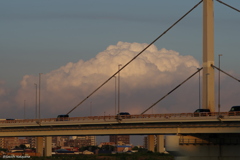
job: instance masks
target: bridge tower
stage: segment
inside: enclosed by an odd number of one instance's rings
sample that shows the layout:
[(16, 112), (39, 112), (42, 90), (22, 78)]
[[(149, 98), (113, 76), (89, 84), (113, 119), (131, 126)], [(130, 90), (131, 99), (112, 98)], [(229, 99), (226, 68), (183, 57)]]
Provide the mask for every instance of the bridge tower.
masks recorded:
[(203, 78), (202, 83), (203, 81), (202, 90), (202, 108), (206, 109), (210, 109), (211, 112), (215, 112), (215, 107), (214, 88), (214, 68), (210, 65), (213, 64), (214, 66), (214, 7), (213, 0), (203, 0), (203, 74)]
[[(240, 155), (239, 151), (240, 149), (240, 145), (235, 143), (239, 140), (238, 134), (228, 133), (212, 133), (208, 134), (195, 133), (189, 134), (166, 136), (166, 147), (167, 151), (173, 151), (172, 153), (175, 157), (176, 160), (203, 160), (201, 159), (210, 160), (232, 160), (239, 159)], [(214, 5), (213, 0), (203, 0), (203, 65), (203, 78), (202, 83), (203, 81), (202, 88), (202, 108), (208, 109), (212, 112), (215, 112), (214, 84), (214, 68), (210, 66), (214, 64)], [(205, 141), (210, 142), (215, 145), (196, 144), (197, 141), (203, 142)], [(194, 144), (192, 145), (180, 143), (185, 140), (189, 142), (193, 140)], [(228, 143), (233, 141), (234, 143)]]

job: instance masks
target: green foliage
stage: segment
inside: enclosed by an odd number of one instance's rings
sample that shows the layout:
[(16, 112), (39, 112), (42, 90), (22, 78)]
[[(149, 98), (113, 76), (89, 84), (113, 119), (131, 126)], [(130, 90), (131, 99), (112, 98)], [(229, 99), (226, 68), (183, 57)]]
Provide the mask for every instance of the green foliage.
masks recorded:
[(94, 152), (97, 148), (98, 149), (100, 148), (97, 146), (84, 146), (80, 148), (79, 147), (79, 151), (81, 151), (81, 152), (86, 150)]
[(114, 146), (110, 145), (104, 145), (100, 148), (103, 150), (114, 151)]
[(8, 150), (4, 148), (2, 148), (0, 146), (0, 151), (2, 151), (6, 152)]
[(28, 148), (23, 144), (22, 143), (19, 147), (19, 148), (24, 149)]
[(98, 155), (81, 155), (83, 154), (77, 155), (54, 155), (51, 157), (31, 157), (31, 160), (174, 160), (173, 156), (167, 154), (155, 153), (134, 153), (130, 154), (126, 153), (116, 153), (118, 154)]
[(134, 150), (139, 150), (139, 147), (135, 146), (131, 149)]

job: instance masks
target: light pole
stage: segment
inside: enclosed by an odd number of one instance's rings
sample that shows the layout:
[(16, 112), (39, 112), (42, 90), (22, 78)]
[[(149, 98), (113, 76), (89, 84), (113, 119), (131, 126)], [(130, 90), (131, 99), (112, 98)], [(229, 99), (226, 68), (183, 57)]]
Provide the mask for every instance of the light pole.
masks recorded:
[(37, 84), (35, 82), (34, 84), (36, 88), (36, 95), (35, 99), (36, 105), (35, 103), (36, 107), (35, 106), (36, 109), (35, 111), (36, 117), (37, 120)]
[(25, 110), (26, 104), (26, 100), (24, 100), (24, 120), (26, 118), (25, 115)]
[(219, 56), (219, 67), (218, 80), (218, 116), (220, 112), (220, 57), (223, 55), (221, 54), (217, 55)]
[(42, 73), (39, 73), (39, 106), (38, 110), (39, 108), (38, 115), (39, 120), (40, 118), (40, 99), (41, 93), (40, 95), (41, 87), (41, 77)]
[(115, 80), (115, 116), (116, 114), (116, 102), (117, 104), (116, 100), (117, 96), (117, 92), (116, 88), (117, 82), (116, 76), (114, 76)]
[(92, 100), (90, 103), (90, 116), (92, 116)]
[(206, 108), (210, 108), (208, 106), (208, 76), (211, 74), (207, 73), (206, 76)]
[[(120, 111), (120, 71), (118, 73), (118, 115)], [(118, 70), (120, 70), (121, 65), (122, 66), (120, 63), (118, 66)]]
[(201, 84), (200, 81), (201, 83), (200, 78), (200, 68), (197, 68), (199, 72), (199, 110), (201, 107)]

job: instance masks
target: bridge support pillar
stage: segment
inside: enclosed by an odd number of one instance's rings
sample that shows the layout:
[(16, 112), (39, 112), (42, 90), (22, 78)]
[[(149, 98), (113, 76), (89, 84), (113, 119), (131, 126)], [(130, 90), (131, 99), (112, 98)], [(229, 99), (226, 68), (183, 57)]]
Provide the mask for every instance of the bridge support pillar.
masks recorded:
[(46, 138), (45, 136), (45, 156), (52, 156), (52, 137), (51, 136), (47, 136)]
[(154, 135), (148, 135), (147, 141), (148, 143), (148, 150), (154, 152)]
[(164, 135), (157, 135), (157, 152), (164, 153), (165, 149), (164, 148)]
[(43, 156), (43, 137), (36, 137), (36, 143), (37, 141), (36, 145), (37, 143), (36, 148), (36, 152), (41, 154), (39, 155), (42, 156)]
[(196, 134), (194, 135), (168, 135), (165, 137), (166, 143), (166, 151), (173, 155), (175, 160), (229, 160), (239, 160), (240, 158), (240, 151), (239, 153), (240, 147), (240, 138), (239, 134)]

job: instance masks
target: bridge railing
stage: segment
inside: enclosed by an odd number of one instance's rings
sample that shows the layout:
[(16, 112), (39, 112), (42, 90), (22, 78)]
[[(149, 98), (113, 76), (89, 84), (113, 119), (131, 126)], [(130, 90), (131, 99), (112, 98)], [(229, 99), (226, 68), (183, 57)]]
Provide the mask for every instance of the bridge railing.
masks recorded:
[(15, 123), (13, 124), (22, 123), (37, 123), (52, 122), (59, 123), (63, 121), (77, 122), (82, 121), (82, 122), (107, 121), (118, 121), (119, 119), (123, 120), (125, 119), (129, 120), (146, 119), (144, 120), (151, 119), (160, 119), (158, 120), (165, 119), (176, 119), (201, 118), (223, 118), (235, 116), (239, 116), (240, 119), (240, 111), (236, 111), (238, 112), (219, 112), (221, 113), (216, 112), (188, 113), (179, 113), (159, 114), (153, 114), (133, 115), (124, 115), (118, 116), (114, 115), (104, 116), (98, 116), (78, 117), (70, 117), (66, 119), (62, 120), (58, 120), (57, 118), (53, 118), (35, 119), (12, 119), (0, 120), (0, 124), (8, 124)]

